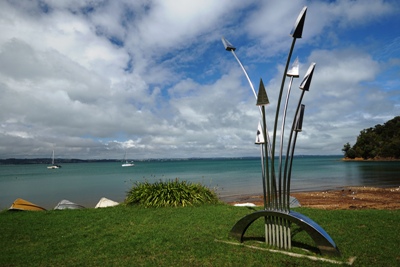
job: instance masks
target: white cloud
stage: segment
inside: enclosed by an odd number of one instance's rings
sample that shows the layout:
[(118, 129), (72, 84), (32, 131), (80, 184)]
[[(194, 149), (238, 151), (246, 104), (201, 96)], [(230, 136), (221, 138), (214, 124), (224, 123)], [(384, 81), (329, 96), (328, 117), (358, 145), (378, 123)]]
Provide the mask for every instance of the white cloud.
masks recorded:
[[(0, 157), (48, 157), (54, 145), (60, 157), (93, 158), (122, 158), (123, 150), (136, 151), (130, 155), (137, 158), (215, 156), (258, 156), (258, 148), (253, 145), (259, 114), (254, 97), (235, 59), (223, 50), (220, 38), (222, 34), (239, 45), (237, 52), (247, 68), (257, 90), (259, 77), (263, 77), (271, 104), (266, 108), (270, 131), (285, 58), (291, 41), (289, 34), (298, 13), (305, 4), (309, 6), (303, 38), (297, 42), (294, 55), (300, 58), (302, 76), (312, 61), (317, 63), (311, 90), (305, 94), (306, 114), (303, 131), (299, 137), (297, 153), (310, 154), (339, 154), (343, 144), (355, 138), (359, 131), (394, 117), (399, 110), (397, 93), (399, 62), (398, 36), (392, 37), (387, 32), (383, 41), (378, 38), (379, 30), (386, 30), (387, 18), (398, 19), (392, 15), (400, 6), (392, 1), (351, 1), (317, 2), (301, 1), (265, 2), (261, 1), (239, 2), (209, 0), (199, 2), (177, 1), (42, 1), (16, 2), (4, 1), (0, 3), (0, 107), (0, 134), (3, 141), (0, 147)], [(301, 79), (295, 79), (288, 114), (288, 125), (300, 92), (298, 85)], [(350, 37), (360, 29), (364, 31), (373, 24), (377, 27), (364, 39)], [(384, 44), (386, 49), (375, 50)]]

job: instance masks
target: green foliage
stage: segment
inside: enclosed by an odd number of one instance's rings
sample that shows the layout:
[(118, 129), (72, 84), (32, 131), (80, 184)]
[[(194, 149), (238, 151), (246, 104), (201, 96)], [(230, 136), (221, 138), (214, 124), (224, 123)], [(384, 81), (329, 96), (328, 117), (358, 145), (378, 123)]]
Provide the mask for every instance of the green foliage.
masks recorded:
[(154, 183), (144, 182), (136, 182), (132, 188), (128, 192), (125, 201), (126, 205), (137, 205), (145, 207), (166, 207), (171, 206), (175, 207), (180, 206), (190, 206), (204, 204), (215, 204), (219, 201), (216, 193), (201, 184), (183, 181), (175, 180), (162, 181), (162, 180)]
[(356, 144), (351, 148), (349, 143), (345, 144), (343, 150), (345, 157), (352, 158), (358, 157), (366, 159), (374, 159), (387, 158), (400, 159), (400, 116), (398, 116), (388, 121), (383, 125), (378, 124), (374, 128), (370, 128), (362, 130), (357, 138)]
[(356, 153), (354, 149), (349, 149), (349, 150), (346, 155), (346, 157), (347, 157), (351, 159), (357, 158), (356, 157)]
[(356, 152), (351, 147), (350, 143), (346, 143), (342, 149), (343, 153), (344, 151), (344, 155), (347, 159), (348, 158), (354, 159), (356, 156)]
[(348, 142), (347, 142), (342, 149), (342, 150), (345, 154), (345, 156), (351, 147), (350, 143)]

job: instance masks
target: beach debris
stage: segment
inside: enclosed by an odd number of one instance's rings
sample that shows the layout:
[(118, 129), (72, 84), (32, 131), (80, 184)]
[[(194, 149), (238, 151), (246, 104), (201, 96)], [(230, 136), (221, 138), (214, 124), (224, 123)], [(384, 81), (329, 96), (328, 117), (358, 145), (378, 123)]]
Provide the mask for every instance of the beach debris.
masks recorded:
[(301, 207), (301, 205), (297, 198), (293, 197), (294, 196), (290, 196), (289, 203), (289, 207), (292, 208)]
[(253, 203), (236, 203), (238, 204), (234, 204), (234, 206), (243, 207), (253, 207), (257, 206)]

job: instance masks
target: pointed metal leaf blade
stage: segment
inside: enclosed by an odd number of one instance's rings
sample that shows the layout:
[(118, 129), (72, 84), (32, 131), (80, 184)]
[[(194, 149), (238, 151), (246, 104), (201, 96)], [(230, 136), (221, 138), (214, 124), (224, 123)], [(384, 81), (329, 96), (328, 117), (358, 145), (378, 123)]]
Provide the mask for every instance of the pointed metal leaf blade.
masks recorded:
[(293, 38), (302, 38), (302, 34), (305, 20), (307, 10), (307, 6), (305, 6), (300, 13), (290, 34)]
[(269, 100), (263, 83), (262, 79), (260, 79), (259, 91), (258, 92), (257, 101), (256, 105), (259, 106), (265, 105), (269, 104)]
[(221, 39), (223, 44), (225, 48), (225, 50), (230, 51), (235, 51), (236, 49), (228, 40), (223, 37)]
[(256, 137), (255, 144), (264, 144), (265, 142), (265, 141), (262, 128), (261, 125), (260, 121), (258, 124), (258, 127)]
[(309, 89), (311, 82), (315, 67), (316, 63), (312, 63), (309, 68), (301, 83), (299, 88), (302, 90), (309, 91)]
[(299, 61), (297, 57), (296, 59), (293, 63), (290, 70), (288, 71), (286, 75), (290, 77), (293, 77), (298, 78), (299, 76)]

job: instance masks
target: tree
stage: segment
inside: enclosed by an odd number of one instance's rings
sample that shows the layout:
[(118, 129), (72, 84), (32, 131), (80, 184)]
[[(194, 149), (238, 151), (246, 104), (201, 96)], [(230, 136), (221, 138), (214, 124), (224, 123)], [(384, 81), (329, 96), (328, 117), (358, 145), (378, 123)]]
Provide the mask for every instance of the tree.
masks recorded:
[(344, 156), (345, 158), (349, 158), (354, 159), (356, 157), (356, 153), (355, 152), (351, 147), (350, 143), (348, 142), (347, 142), (342, 149), (343, 153), (344, 151)]
[(344, 153), (345, 157), (346, 157), (348, 152), (351, 148), (351, 146), (349, 142), (347, 142), (342, 149), (342, 150)]
[(347, 156), (348, 158), (352, 159), (356, 158), (356, 153), (352, 148), (348, 151)]
[(345, 144), (342, 150), (345, 156), (349, 158), (361, 157), (365, 159), (384, 158), (391, 158), (400, 159), (400, 116), (397, 116), (382, 125), (379, 124), (374, 127), (362, 130), (357, 138), (357, 141), (352, 148), (349, 143)]

